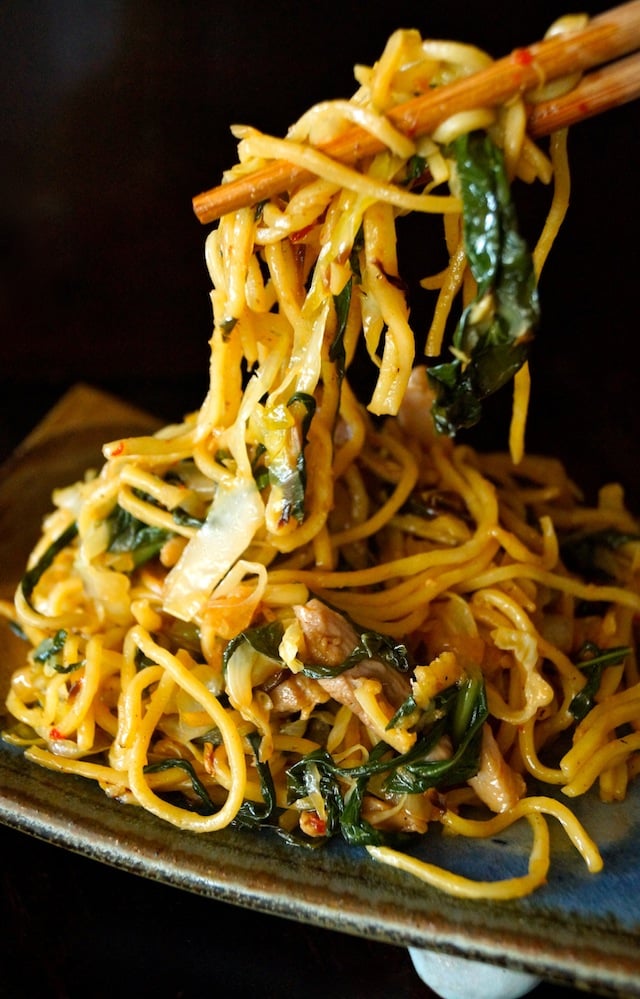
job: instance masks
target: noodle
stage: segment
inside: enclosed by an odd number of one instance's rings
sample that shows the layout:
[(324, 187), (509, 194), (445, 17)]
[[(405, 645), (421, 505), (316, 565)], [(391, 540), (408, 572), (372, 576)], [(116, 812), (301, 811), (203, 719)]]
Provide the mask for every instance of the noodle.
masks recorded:
[[(30, 649), (14, 674), (6, 706), (16, 722), (3, 734), (38, 765), (96, 781), (109, 797), (147, 810), (182, 829), (206, 833), (234, 824), (274, 827), (291, 840), (343, 836), (375, 858), (456, 896), (503, 899), (519, 897), (543, 886), (552, 863), (547, 817), (557, 818), (591, 872), (603, 866), (597, 847), (558, 792), (570, 800), (598, 784), (603, 801), (620, 801), (640, 768), (640, 691), (633, 622), (640, 609), (640, 533), (619, 486), (604, 487), (595, 505), (587, 504), (559, 461), (525, 454), (524, 438), (531, 379), (525, 350), (536, 322), (535, 284), (568, 207), (569, 189), (566, 132), (552, 138), (548, 155), (527, 137), (524, 98), (498, 109), (478, 108), (444, 121), (430, 137), (410, 138), (393, 129), (384, 111), (420, 90), (466, 75), (491, 60), (472, 46), (424, 40), (414, 31), (397, 31), (374, 67), (356, 67), (359, 88), (351, 101), (324, 101), (302, 116), (283, 140), (237, 126), (239, 160), (227, 180), (281, 156), (311, 172), (313, 178), (281, 196), (222, 218), (205, 243), (214, 317), (208, 392), (200, 409), (153, 436), (108, 442), (101, 471), (57, 492), (13, 604), (0, 602), (0, 614), (22, 629)], [(494, 837), (524, 818), (533, 833), (527, 873), (494, 882), (475, 881), (395, 849), (397, 834), (423, 835), (438, 824), (449, 835), (454, 868), (456, 837)], [(475, 343), (503, 333), (510, 376), (515, 377), (509, 454), (481, 454), (442, 428), (459, 418), (458, 430), (471, 424), (478, 402), (508, 379), (501, 375), (489, 390)], [(409, 212), (420, 213), (421, 225), (441, 224), (449, 260), (419, 285), (436, 299), (424, 346), (427, 363), (419, 363), (402, 268), (399, 222)], [(496, 273), (487, 286), (468, 213), (468, 170), (484, 183), (493, 171), (503, 233), (519, 269), (517, 302)], [(530, 262), (514, 227), (508, 185), (518, 178), (552, 185), (551, 206)], [(350, 167), (315, 149), (352, 122), (376, 135), (386, 150)], [(350, 381), (367, 365), (376, 377), (368, 401), (361, 401)], [(447, 346), (450, 319), (459, 304), (463, 314), (452, 344)]]

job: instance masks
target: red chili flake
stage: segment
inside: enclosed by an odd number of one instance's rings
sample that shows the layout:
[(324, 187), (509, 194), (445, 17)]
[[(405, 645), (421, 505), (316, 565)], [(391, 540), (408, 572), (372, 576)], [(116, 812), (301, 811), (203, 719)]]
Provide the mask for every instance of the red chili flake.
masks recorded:
[(61, 740), (66, 738), (64, 734), (60, 732), (57, 728), (54, 727), (50, 729), (49, 738), (53, 740)]
[(523, 66), (527, 66), (533, 64), (534, 58), (529, 49), (524, 48), (522, 49), (516, 49), (514, 52), (514, 57), (516, 62)]
[(306, 817), (306, 822), (309, 827), (308, 831), (310, 834), (314, 834), (318, 836), (325, 836), (327, 829), (326, 821), (319, 816), (316, 812), (307, 812)]
[(110, 449), (110, 453), (111, 457), (117, 456), (123, 453), (124, 449), (124, 441), (120, 441)]

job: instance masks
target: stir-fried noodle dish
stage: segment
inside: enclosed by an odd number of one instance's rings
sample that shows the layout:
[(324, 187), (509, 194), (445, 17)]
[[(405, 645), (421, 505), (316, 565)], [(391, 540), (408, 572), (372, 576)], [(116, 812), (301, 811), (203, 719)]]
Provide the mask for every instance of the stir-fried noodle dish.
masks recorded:
[[(197, 411), (152, 435), (107, 442), (102, 467), (59, 489), (13, 601), (1, 604), (2, 613), (30, 648), (11, 680), (5, 738), (41, 766), (90, 779), (120, 804), (140, 806), (182, 829), (206, 834), (233, 825), (269, 828), (297, 848), (337, 837), (447, 892), (478, 898), (515, 898), (544, 885), (551, 863), (548, 828), (557, 821), (592, 873), (602, 868), (601, 853), (570, 807), (584, 793), (619, 802), (640, 768), (640, 691), (633, 622), (640, 609), (638, 522), (626, 508), (621, 485), (605, 485), (590, 505), (557, 459), (525, 453), (530, 349), (539, 318), (537, 280), (568, 205), (567, 132), (536, 144), (527, 134), (524, 99), (453, 115), (427, 136), (407, 137), (386, 116), (391, 107), (490, 64), (490, 57), (472, 46), (424, 39), (414, 30), (397, 30), (373, 67), (357, 66), (355, 96), (314, 105), (281, 139), (238, 125), (238, 160), (225, 182), (279, 159), (304, 168), (305, 180), (263, 203), (226, 214), (206, 237), (214, 319), (208, 394)], [(530, 826), (531, 850), (521, 872), (500, 881), (476, 882), (455, 871), (455, 839), (493, 837), (523, 818)], [(439, 271), (423, 275), (418, 292), (434, 304), (424, 329), (412, 327), (407, 284), (399, 270), (398, 232), (408, 214), (446, 254)], [(481, 418), (484, 399), (510, 382), (514, 388), (506, 453), (481, 453), (465, 442), (465, 431)], [(517, 184), (546, 184), (548, 210), (530, 250), (518, 230), (512, 196)], [(355, 124), (377, 136), (383, 150), (351, 166), (335, 161), (319, 148)], [(451, 838), (451, 871), (424, 860), (438, 827)], [(360, 386), (365, 368), (373, 372), (365, 399)], [(576, 21), (563, 18), (552, 30), (572, 30)]]

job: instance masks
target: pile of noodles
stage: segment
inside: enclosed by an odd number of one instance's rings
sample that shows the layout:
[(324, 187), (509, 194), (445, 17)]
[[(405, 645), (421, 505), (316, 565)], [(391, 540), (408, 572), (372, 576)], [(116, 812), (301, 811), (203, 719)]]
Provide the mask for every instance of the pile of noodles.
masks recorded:
[[(602, 488), (595, 506), (589, 506), (557, 460), (523, 454), (529, 371), (525, 364), (516, 377), (510, 454), (483, 454), (436, 431), (430, 413), (433, 394), (420, 351), (433, 358), (442, 352), (450, 310), (468, 304), (476, 293), (465, 255), (456, 169), (447, 149), (458, 134), (482, 129), (503, 152), (508, 179), (550, 184), (550, 210), (532, 255), (539, 274), (569, 199), (565, 134), (558, 133), (545, 151), (528, 138), (523, 101), (449, 118), (430, 136), (413, 139), (397, 132), (384, 114), (391, 106), (488, 64), (489, 56), (468, 45), (422, 39), (415, 30), (394, 33), (374, 67), (356, 67), (358, 89), (352, 99), (328, 101), (308, 111), (281, 140), (238, 126), (239, 160), (229, 179), (280, 157), (311, 170), (313, 179), (277, 198), (223, 217), (205, 243), (214, 312), (209, 391), (200, 409), (154, 435), (107, 443), (101, 469), (58, 491), (14, 601), (1, 607), (31, 649), (14, 675), (6, 706), (16, 722), (3, 734), (37, 764), (93, 780), (112, 798), (145, 808), (182, 829), (207, 832), (266, 814), (265, 779), (274, 796), (268, 822), (290, 838), (325, 838), (332, 823), (318, 768), (308, 767), (306, 793), (291, 794), (291, 769), (319, 753), (337, 780), (339, 814), (358, 794), (367, 850), (376, 859), (405, 869), (448, 892), (475, 897), (513, 898), (544, 883), (550, 863), (548, 817), (557, 818), (592, 872), (603, 864), (597, 848), (568, 806), (594, 786), (606, 802), (623, 799), (640, 761), (640, 693), (633, 621), (640, 608), (638, 527), (617, 484)], [(459, 780), (401, 792), (374, 775), (362, 783), (367, 764), (409, 754), (441, 712), (444, 696), (467, 688), (482, 689), (488, 711), (479, 731), (477, 773)], [(474, 882), (396, 847), (394, 835), (442, 828), (463, 837), (492, 837), (524, 816), (532, 830), (528, 871), (495, 883)], [(448, 263), (421, 284), (436, 300), (432, 324), (418, 349), (398, 264), (396, 223), (409, 212), (441, 217)], [(401, 705), (374, 648), (345, 672), (326, 681), (351, 636), (373, 635), (407, 654)], [(352, 168), (333, 161), (315, 148), (353, 123), (378, 135), (385, 150)], [(578, 537), (592, 542), (597, 574), (568, 559), (567, 543)], [(354, 390), (363, 356), (377, 370), (372, 396), (362, 402)], [(426, 164), (420, 189), (404, 183), (415, 156)], [(456, 752), (447, 736), (433, 748), (434, 761)], [(277, 634), (273, 649), (250, 637)]]

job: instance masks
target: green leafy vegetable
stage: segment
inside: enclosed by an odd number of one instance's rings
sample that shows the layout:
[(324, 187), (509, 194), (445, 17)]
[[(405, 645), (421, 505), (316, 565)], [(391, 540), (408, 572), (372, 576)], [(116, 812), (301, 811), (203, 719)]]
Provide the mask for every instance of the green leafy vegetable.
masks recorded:
[(588, 642), (581, 651), (581, 658), (585, 656), (589, 657), (575, 663), (586, 676), (586, 682), (584, 686), (572, 699), (569, 706), (569, 711), (577, 721), (581, 721), (592, 709), (595, 705), (595, 698), (599, 690), (604, 670), (608, 667), (622, 664), (625, 658), (631, 651), (630, 647), (621, 646), (603, 650), (593, 643)]
[[(406, 754), (385, 785), (388, 790), (398, 793), (420, 793), (432, 787), (450, 787), (464, 782), (477, 773), (479, 762), (481, 728), (488, 715), (488, 710), (483, 680), (479, 678), (468, 678), (458, 689), (448, 705), (445, 720), (434, 725), (428, 736), (421, 740)], [(443, 760), (428, 759), (440, 737), (445, 731), (450, 735), (454, 749), (452, 756)]]
[(409, 695), (390, 720), (386, 726), (387, 730), (399, 727), (403, 723), (419, 711), (417, 704), (413, 696)]
[[(402, 643), (395, 642), (391, 637), (372, 630), (361, 630), (357, 644), (343, 662), (335, 666), (326, 666), (322, 664), (306, 664), (303, 669), (305, 675), (317, 679), (335, 677), (365, 659), (376, 659), (401, 672), (407, 672), (411, 665), (407, 647)], [(235, 651), (242, 642), (248, 642), (255, 651), (277, 662), (283, 662), (278, 651), (284, 632), (282, 623), (276, 620), (267, 624), (244, 630), (232, 639), (225, 648), (223, 659), (225, 667)]]
[(198, 529), (205, 523), (203, 518), (196, 517), (188, 513), (180, 507), (178, 507), (172, 510), (172, 518), (177, 525), (184, 526), (189, 526)]
[(292, 395), (287, 404), (287, 408), (296, 425), (296, 433), (299, 439), (299, 445), (293, 454), (285, 445), (276, 455), (270, 455), (269, 468), (269, 481), (281, 489), (283, 500), (283, 519), (288, 520), (293, 517), (300, 522), (304, 519), (304, 502), (306, 483), (306, 471), (305, 450), (309, 427), (315, 411), (316, 405), (314, 397), (308, 393), (298, 392)]
[(134, 657), (134, 663), (137, 671), (141, 671), (147, 667), (156, 665), (155, 660), (148, 656), (139, 648), (137, 648)]
[[(147, 562), (158, 554), (167, 540), (173, 536), (173, 532), (161, 527), (145, 523), (118, 504), (116, 504), (106, 519), (106, 523), (109, 535), (108, 551), (115, 554), (130, 553), (133, 557), (134, 566), (137, 567)], [(193, 516), (179, 506), (170, 511), (172, 518), (176, 525), (194, 527), (199, 530), (204, 522), (202, 518)], [(135, 495), (154, 506), (160, 506), (152, 497), (139, 490), (134, 490)], [(167, 480), (171, 482), (172, 476), (167, 476)]]
[(256, 769), (259, 775), (263, 804), (261, 805), (251, 801), (245, 801), (239, 810), (234, 820), (236, 824), (253, 827), (266, 823), (276, 813), (276, 793), (270, 769), (267, 763), (259, 761), (259, 754), (260, 736), (255, 731), (247, 736), (254, 754)]
[[(326, 749), (318, 749), (291, 766), (287, 772), (288, 802), (302, 801), (312, 795), (321, 795), (326, 815), (326, 839), (339, 834), (351, 845), (381, 844), (385, 837), (361, 816), (363, 800), (369, 778), (378, 768), (383, 769), (389, 764), (380, 763), (381, 756), (389, 750), (385, 743), (379, 743), (372, 751), (367, 765), (360, 768), (343, 769), (336, 765)], [(348, 789), (343, 793), (342, 787), (346, 780)]]
[(77, 524), (73, 521), (65, 530), (48, 548), (34, 567), (27, 571), (22, 578), (21, 587), (23, 594), (29, 604), (34, 590), (41, 578), (54, 561), (58, 554), (71, 544), (78, 532)]
[[(268, 764), (260, 762), (258, 755), (260, 740), (258, 733), (254, 732), (247, 736), (255, 756), (255, 765), (259, 776), (263, 801), (262, 805), (246, 800), (239, 810), (234, 820), (234, 824), (249, 827), (253, 827), (267, 823), (276, 813), (276, 797), (274, 784)], [(143, 772), (151, 773), (169, 770), (175, 768), (182, 769), (189, 777), (192, 788), (201, 803), (199, 811), (203, 814), (213, 814), (218, 810), (206, 788), (198, 776), (191, 762), (180, 758), (169, 758), (146, 766)], [(218, 741), (219, 735), (216, 731), (214, 739)], [(211, 741), (210, 738), (203, 741)]]
[(146, 524), (120, 506), (116, 504), (106, 520), (109, 536), (108, 551), (112, 553), (130, 553), (136, 567), (145, 563), (158, 554), (170, 535), (166, 529)]
[(614, 529), (605, 529), (587, 533), (582, 532), (573, 534), (563, 540), (560, 546), (560, 550), (563, 561), (569, 569), (587, 579), (595, 580), (610, 579), (612, 575), (610, 568), (611, 555), (627, 543), (640, 541), (640, 535), (624, 532)]
[(33, 657), (36, 662), (45, 663), (59, 673), (64, 674), (72, 672), (84, 665), (84, 660), (80, 660), (67, 665), (63, 666), (60, 660), (68, 634), (66, 630), (61, 629), (56, 632), (54, 636), (42, 640), (34, 651)]
[(458, 138), (453, 144), (463, 208), (463, 228), (466, 256), (478, 289), (476, 298), (465, 310), (453, 335), (454, 360), (436, 365), (429, 369), (429, 376), (436, 391), (433, 417), (439, 430), (450, 435), (477, 423), (480, 419), (483, 401), (510, 380), (527, 359), (532, 338), (539, 319), (538, 296), (532, 258), (523, 239), (519, 234), (502, 152), (484, 132), (474, 132)]
[(40, 642), (34, 652), (33, 657), (36, 662), (43, 663), (50, 660), (56, 656), (63, 650), (67, 635), (67, 631), (63, 629), (59, 629), (53, 637), (49, 637)]
[(223, 666), (225, 670), (231, 657), (240, 645), (246, 642), (257, 652), (280, 663), (279, 647), (284, 633), (283, 624), (277, 620), (267, 624), (246, 629), (229, 641), (223, 653)]
[(359, 635), (358, 642), (353, 650), (342, 663), (336, 666), (326, 666), (322, 664), (306, 664), (303, 671), (307, 676), (317, 679), (334, 677), (364, 660), (369, 659), (376, 659), (387, 664), (400, 672), (407, 672), (411, 666), (407, 647), (402, 643), (395, 642), (391, 637), (373, 630), (362, 630)]
[(266, 449), (263, 443), (259, 443), (256, 447), (251, 463), (253, 477), (259, 492), (266, 488), (269, 482), (269, 473), (268, 468), (264, 462), (264, 457), (266, 453)]
[(404, 182), (408, 187), (414, 187), (418, 181), (422, 179), (427, 171), (427, 161), (425, 157), (415, 153), (408, 161), (406, 165), (406, 174)]
[(217, 810), (204, 785), (196, 773), (194, 768), (190, 761), (180, 758), (171, 757), (145, 766), (144, 771), (145, 774), (161, 772), (177, 768), (183, 770), (189, 777), (193, 791), (201, 801), (201, 814), (205, 815), (214, 814)]
[(340, 831), (340, 818), (343, 808), (343, 796), (337, 776), (339, 769), (335, 766), (329, 753), (323, 749), (317, 749), (293, 765), (287, 772), (288, 802), (303, 801), (319, 794), (324, 803), (326, 815), (326, 836), (331, 837)]
[(329, 357), (331, 361), (337, 364), (340, 380), (344, 375), (346, 357), (344, 345), (344, 336), (347, 324), (351, 302), (352, 292), (353, 276), (346, 283), (341, 292), (333, 297), (337, 320), (337, 329), (329, 351)]
[[(347, 843), (358, 846), (383, 844), (385, 836), (362, 817), (362, 805), (369, 778), (365, 775), (355, 779), (351, 789), (345, 794), (340, 817), (340, 827), (342, 835)], [(381, 742), (370, 754), (370, 761), (383, 753), (387, 747)]]
[[(482, 677), (470, 677), (461, 684), (450, 687), (435, 699), (433, 707), (426, 714), (431, 723), (412, 748), (404, 754), (393, 754), (386, 742), (380, 742), (372, 751), (367, 761), (358, 766), (344, 768), (339, 766), (325, 749), (318, 749), (293, 764), (287, 771), (288, 798), (290, 802), (300, 801), (315, 793), (322, 796), (327, 816), (327, 836), (340, 832), (349, 843), (380, 843), (382, 835), (361, 817), (361, 806), (370, 778), (384, 776), (383, 793), (398, 794), (419, 794), (432, 787), (450, 787), (466, 781), (478, 772), (481, 728), (489, 713)], [(454, 753), (447, 759), (431, 759), (435, 747), (446, 734), (451, 740)]]
[(364, 247), (364, 232), (363, 225), (361, 224), (355, 237), (349, 257), (349, 264), (356, 283), (361, 283), (362, 277), (361, 270), (360, 255)]

